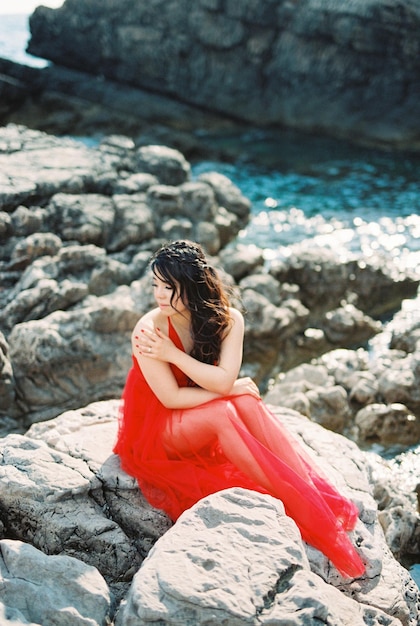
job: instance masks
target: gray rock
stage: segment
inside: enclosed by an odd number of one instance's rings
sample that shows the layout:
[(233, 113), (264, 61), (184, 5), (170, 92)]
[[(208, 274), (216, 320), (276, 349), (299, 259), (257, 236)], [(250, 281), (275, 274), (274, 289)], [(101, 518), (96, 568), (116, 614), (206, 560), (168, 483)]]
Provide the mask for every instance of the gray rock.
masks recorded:
[(147, 201), (150, 207), (156, 222), (162, 224), (163, 218), (165, 216), (169, 218), (171, 217), (178, 216), (181, 210), (181, 195), (180, 188), (170, 185), (159, 184), (149, 187), (147, 195)]
[(0, 543), (0, 572), (2, 592), (0, 603), (0, 619), (3, 624), (14, 626), (25, 624), (32, 626), (46, 626), (50, 624), (56, 624), (60, 626), (100, 626), (108, 621), (111, 614), (111, 596), (106, 582), (96, 569), (83, 563), (78, 559), (65, 555), (49, 556), (30, 545), (17, 541), (2, 539)]
[(420, 522), (418, 501), (416, 491), (420, 469), (420, 447), (416, 446), (410, 450), (401, 454), (390, 460), (386, 460), (373, 453), (368, 453), (367, 458), (371, 469), (374, 488), (374, 496), (378, 504), (378, 518), (383, 530), (388, 545), (396, 559), (402, 558), (415, 559), (420, 550)]
[[(54, 450), (85, 462), (99, 480), (99, 486), (91, 491), (94, 501), (101, 506), (103, 511), (122, 528), (142, 557), (146, 556), (152, 545), (172, 524), (165, 514), (150, 507), (139, 490), (135, 479), (127, 475), (121, 470), (118, 457), (112, 454), (112, 447), (117, 437), (117, 418), (119, 414), (120, 400), (93, 403), (82, 409), (66, 412), (51, 421), (33, 424), (27, 433), (28, 437), (45, 442)], [(133, 562), (133, 568), (138, 561), (136, 557)], [(124, 542), (118, 548), (124, 550)]]
[[(10, 435), (1, 440), (0, 519), (3, 536), (13, 535), (46, 553), (75, 557), (101, 573), (118, 603), (126, 594), (133, 575), (134, 581), (117, 618), (122, 624), (154, 619), (159, 615), (164, 623), (185, 624), (187, 619), (213, 619), (215, 623), (225, 615), (239, 623), (258, 623), (258, 619), (292, 619), (290, 606), (294, 606), (303, 620), (308, 610), (307, 598), (312, 598), (310, 616), (329, 615), (332, 623), (340, 625), (339, 614), (352, 602), (352, 615), (369, 613), (376, 621), (398, 619), (406, 626), (416, 626), (418, 593), (408, 574), (392, 557), (386, 545), (370, 491), (373, 485), (379, 497), (389, 488), (389, 480), (376, 472), (376, 456), (365, 454), (349, 441), (310, 422), (294, 411), (272, 406), (273, 411), (300, 440), (338, 489), (357, 503), (361, 516), (352, 537), (368, 564), (366, 578), (351, 582), (343, 580), (320, 552), (302, 543), (294, 521), (284, 516), (282, 504), (271, 497), (242, 490), (229, 490), (206, 498), (184, 514), (173, 528), (167, 517), (147, 504), (139, 491), (135, 480), (121, 471), (117, 457), (111, 453), (118, 426), (119, 400), (91, 404), (82, 409), (66, 412), (53, 420), (33, 425), (25, 436)], [(394, 542), (405, 537), (406, 545), (414, 545), (415, 515), (400, 517), (399, 527), (386, 536)], [(395, 515), (397, 501), (389, 502), (390, 508), (381, 500), (380, 516)], [(20, 605), (13, 601), (7, 609), (17, 611)], [(158, 580), (166, 582), (159, 592)], [(26, 599), (31, 592), (27, 590), (21, 593)], [(56, 580), (57, 587), (69, 583)], [(97, 590), (104, 589), (103, 580)]]
[(121, 172), (121, 176), (114, 182), (113, 189), (114, 194), (133, 194), (147, 191), (150, 186), (158, 184), (159, 182), (157, 178), (151, 174), (141, 172), (134, 174), (127, 174), (125, 177)]
[(111, 234), (115, 219), (115, 208), (111, 200), (99, 194), (69, 194), (59, 193), (52, 197), (50, 204), (47, 208), (51, 215), (52, 230), (64, 240), (72, 242), (77, 241), (83, 244), (93, 244), (104, 248)]
[(185, 210), (188, 215), (194, 215), (198, 221), (212, 222), (215, 218), (217, 214), (218, 207), (213, 189), (210, 185), (198, 181), (194, 182), (188, 182), (181, 185), (180, 190), (182, 198), (182, 204)]
[(62, 243), (61, 238), (52, 233), (34, 233), (19, 241), (12, 252), (12, 259), (24, 259), (28, 264), (38, 257), (43, 256), (54, 256), (60, 250)]
[(41, 231), (44, 220), (45, 211), (40, 208), (34, 208), (30, 209), (27, 207), (22, 205), (17, 207), (10, 216), (11, 223), (13, 228), (13, 233), (17, 236), (28, 236)]
[(130, 344), (130, 335), (140, 312), (133, 303), (129, 294), (124, 289), (118, 298), (114, 293), (111, 301), (98, 301), (96, 305), (70, 312), (57, 311), (42, 319), (16, 325), (9, 336), (10, 356), (13, 368), (19, 412), (25, 414), (25, 422), (28, 426), (32, 423), (53, 417), (65, 410), (89, 403), (90, 401), (119, 396), (131, 363)]
[(409, 410), (405, 405), (397, 403), (388, 404), (383, 404), (372, 402), (356, 413), (355, 424), (358, 429), (358, 435), (360, 442), (364, 442), (367, 444), (378, 443), (384, 445), (390, 445), (398, 444), (406, 446), (410, 446), (416, 444), (420, 441), (420, 419)]
[(363, 343), (374, 335), (382, 330), (382, 324), (378, 321), (374, 320), (357, 309), (354, 305), (347, 303), (346, 305), (334, 310), (329, 311), (320, 325), (328, 341), (332, 344), (344, 345), (349, 344), (352, 339), (354, 345), (359, 345)]
[(268, 299), (273, 305), (278, 306), (281, 304), (284, 298), (284, 293), (281, 284), (274, 277), (267, 273), (258, 273), (254, 274), (248, 275), (241, 280), (239, 282), (241, 289), (251, 289), (259, 293)]
[(306, 321), (308, 312), (306, 308), (299, 303), (292, 300), (286, 300), (282, 306), (276, 307), (264, 296), (251, 289), (245, 289), (241, 295), (241, 303), (245, 311), (246, 323), (244, 353), (244, 360), (245, 366), (252, 362), (259, 368), (254, 370), (253, 376), (258, 380), (264, 380), (268, 375), (278, 371), (280, 364), (284, 364), (290, 338), (299, 331)]
[(217, 225), (206, 221), (200, 221), (196, 226), (193, 237), (202, 245), (209, 255), (216, 255), (220, 251), (222, 243), (221, 239), (219, 235), (219, 230)]
[(410, 354), (395, 350), (369, 354), (363, 348), (356, 351), (339, 349), (331, 351), (312, 361), (311, 365), (302, 365), (279, 375), (265, 397), (267, 401), (287, 406), (299, 410), (312, 419), (337, 432), (347, 432), (362, 445), (377, 443), (386, 446), (399, 445), (415, 445), (420, 441), (418, 398), (418, 351)]
[[(397, 626), (402, 616), (405, 624), (410, 623), (408, 603), (404, 608), (404, 583), (392, 591), (392, 600), (378, 597), (374, 592), (371, 605), (367, 585), (362, 593), (363, 582), (348, 583), (339, 589), (325, 582), (311, 571), (299, 533), (294, 523), (284, 515), (282, 504), (271, 497), (239, 489), (233, 489), (205, 498), (181, 516), (176, 525), (157, 542), (135, 577), (127, 598), (117, 615), (116, 626), (125, 626), (158, 622), (163, 624), (192, 626), (227, 623), (234, 625), (286, 623), (300, 625), (323, 621), (339, 626), (371, 623)], [(181, 550), (174, 550), (174, 546), (182, 546)], [(393, 588), (387, 580), (386, 587)]]
[(396, 301), (415, 296), (419, 285), (419, 278), (415, 275), (401, 276), (392, 260), (383, 258), (379, 260), (371, 259), (368, 263), (358, 258), (340, 259), (336, 251), (313, 247), (309, 250), (305, 241), (292, 246), (293, 253), (288, 257), (287, 263), (281, 262), (272, 265), (270, 271), (277, 280), (298, 285), (303, 303), (310, 309), (314, 308), (328, 310), (336, 309), (343, 301), (350, 302), (349, 293), (353, 296), (352, 304), (369, 316), (378, 317), (394, 310), (396, 306)]
[(100, 487), (100, 481), (85, 462), (49, 448), (44, 442), (17, 435), (10, 435), (1, 440), (2, 471), (1, 480), (3, 484), (1, 499), (2, 517), (5, 533), (33, 545), (47, 554), (67, 554), (99, 569), (104, 577), (112, 581), (125, 578), (135, 562), (140, 563), (140, 557), (131, 541), (115, 521), (107, 518), (102, 509), (89, 494)]
[(253, 245), (247, 245), (239, 244), (233, 248), (229, 248), (221, 252), (220, 258), (225, 269), (238, 282), (255, 271), (262, 268), (264, 261), (262, 251), (257, 247)]
[(391, 368), (385, 368), (378, 380), (378, 390), (387, 403), (402, 403), (406, 404), (416, 412), (420, 412), (420, 390), (418, 377), (420, 376), (420, 352), (408, 354), (400, 353), (402, 358), (397, 358), (396, 352)]
[(232, 182), (225, 176), (217, 172), (209, 172), (198, 175), (198, 180), (205, 182), (213, 188), (216, 199), (219, 205), (223, 207), (229, 212), (237, 216), (242, 226), (247, 220), (251, 206), (250, 202)]
[(39, 280), (35, 286), (19, 292), (15, 298), (8, 303), (1, 312), (0, 319), (4, 328), (10, 331), (16, 324), (23, 322), (29, 319), (41, 319), (45, 317), (53, 311), (61, 309), (66, 309), (71, 305), (82, 300), (89, 292), (88, 286), (81, 282), (75, 282), (68, 280), (62, 280), (60, 283), (55, 280), (45, 278)]
[[(63, 66), (121, 82), (121, 87), (132, 85), (260, 126), (290, 127), (383, 146), (418, 148), (418, 103), (416, 97), (419, 85), (418, 44), (417, 34), (420, 21), (420, 11), (415, 0), (405, 0), (395, 5), (383, 0), (353, 0), (350, 6), (316, 0), (285, 2), (245, 0), (241, 3), (208, 1), (191, 6), (186, 2), (161, 4), (160, 0), (132, 4), (129, 0), (108, 0), (105, 10), (102, 5), (87, 6), (82, 0), (78, 0), (54, 10), (39, 6), (31, 18), (31, 38), (28, 51)], [(79, 89), (88, 103), (104, 101), (106, 90), (91, 85), (85, 80)], [(137, 105), (134, 110), (141, 111), (141, 99), (127, 92), (124, 103), (120, 103), (122, 121), (125, 113), (133, 125), (133, 101)], [(18, 94), (9, 87), (9, 99), (15, 99)]]
[(8, 352), (8, 344), (4, 336), (0, 331), (0, 410), (0, 414), (4, 414), (10, 407), (14, 399), (13, 372)]
[(114, 166), (118, 163), (118, 157), (90, 149), (78, 142), (68, 139), (56, 137), (20, 126), (10, 125), (2, 129), (0, 143), (0, 207), (9, 212), (21, 205), (26, 204), (40, 198), (50, 198), (57, 192), (71, 193), (81, 193), (89, 186), (93, 186), (93, 182), (97, 176), (113, 171)]
[(159, 145), (140, 147), (137, 151), (135, 164), (137, 171), (147, 173), (156, 176), (162, 185), (169, 185), (176, 186), (186, 182), (191, 177), (191, 169), (189, 164), (181, 153), (174, 149)]

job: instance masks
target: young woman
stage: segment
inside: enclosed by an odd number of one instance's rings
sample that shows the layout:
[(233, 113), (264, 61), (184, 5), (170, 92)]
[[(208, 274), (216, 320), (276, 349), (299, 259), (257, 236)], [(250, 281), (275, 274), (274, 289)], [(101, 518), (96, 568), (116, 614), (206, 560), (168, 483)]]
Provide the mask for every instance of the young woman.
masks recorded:
[(209, 265), (200, 246), (192, 242), (180, 240), (164, 246), (152, 257), (151, 266), (154, 296), (157, 306), (138, 321), (132, 336), (133, 365), (128, 375), (124, 392), (118, 439), (114, 451), (120, 456), (123, 469), (136, 477), (145, 496), (153, 506), (165, 510), (173, 520), (204, 496), (229, 487), (238, 486), (269, 494), (283, 501), (287, 514), (295, 520), (305, 541), (322, 551), (345, 577), (360, 577), (365, 569), (346, 532), (354, 528), (358, 517), (357, 507), (337, 492), (321, 475), (303, 449), (261, 401), (257, 387), (250, 378), (238, 378), (242, 358), (244, 321), (240, 312), (230, 306), (226, 292), (214, 268)]

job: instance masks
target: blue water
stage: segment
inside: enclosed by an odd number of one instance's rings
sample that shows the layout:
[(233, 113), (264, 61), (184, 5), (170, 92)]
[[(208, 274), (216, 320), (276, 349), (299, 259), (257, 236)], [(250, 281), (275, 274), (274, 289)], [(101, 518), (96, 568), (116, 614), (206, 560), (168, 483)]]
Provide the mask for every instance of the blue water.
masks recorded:
[(304, 240), (308, 246), (334, 249), (344, 259), (353, 255), (362, 256), (367, 259), (383, 255), (392, 259), (401, 270), (419, 271), (420, 267), (420, 188), (418, 182), (420, 156), (356, 148), (330, 139), (302, 137), (290, 132), (260, 131), (237, 137), (230, 137), (230, 148), (235, 147), (239, 156), (234, 163), (202, 162), (194, 166), (194, 175), (214, 169), (229, 177), (252, 202), (253, 221), (240, 235), (242, 243), (256, 243), (264, 248), (267, 260), (288, 255), (291, 246)]
[[(228, 176), (252, 202), (252, 218), (250, 224), (239, 234), (239, 242), (246, 244), (256, 244), (263, 249), (267, 263), (276, 258), (288, 257), (294, 245), (302, 241), (309, 247), (335, 250), (344, 259), (356, 255), (368, 260), (384, 255), (403, 271), (420, 272), (420, 188), (418, 182), (420, 156), (359, 148), (321, 137), (303, 137), (289, 131), (271, 131), (249, 130), (243, 133), (211, 135), (202, 130), (198, 135), (209, 147), (230, 152), (235, 155), (230, 163), (219, 161), (203, 161), (193, 165), (193, 175), (215, 170)], [(28, 15), (0, 15), (0, 56), (21, 63), (38, 67), (47, 66), (47, 61), (26, 54), (25, 50), (29, 36)], [(409, 569), (416, 583), (420, 586), (420, 564), (415, 564)]]

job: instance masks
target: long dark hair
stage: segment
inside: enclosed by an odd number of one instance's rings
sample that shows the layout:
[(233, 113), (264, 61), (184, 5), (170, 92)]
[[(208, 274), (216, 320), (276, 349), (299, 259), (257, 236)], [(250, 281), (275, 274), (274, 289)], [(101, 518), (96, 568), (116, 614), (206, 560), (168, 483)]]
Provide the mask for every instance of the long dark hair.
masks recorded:
[(178, 295), (191, 314), (191, 332), (193, 343), (192, 356), (205, 363), (214, 364), (219, 360), (222, 341), (231, 319), (229, 311), (229, 300), (226, 289), (214, 268), (208, 264), (204, 253), (200, 245), (188, 240), (177, 240), (161, 247), (153, 256), (151, 260), (151, 269), (155, 275), (173, 288), (171, 304)]

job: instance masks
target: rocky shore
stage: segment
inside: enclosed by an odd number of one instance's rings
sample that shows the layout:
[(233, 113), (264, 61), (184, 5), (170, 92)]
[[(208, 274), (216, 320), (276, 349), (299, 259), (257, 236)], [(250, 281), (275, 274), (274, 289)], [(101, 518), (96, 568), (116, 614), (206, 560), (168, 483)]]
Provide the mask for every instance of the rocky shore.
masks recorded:
[[(215, 171), (192, 178), (190, 163), (181, 152), (161, 145), (138, 145), (126, 136), (107, 136), (96, 149), (12, 124), (0, 129), (0, 527), (0, 615), (5, 623), (41, 625), (169, 624), (198, 626), (204, 624), (312, 624), (319, 620), (333, 625), (417, 625), (420, 614), (420, 591), (401, 563), (420, 553), (420, 528), (417, 498), (420, 454), (419, 313), (409, 305), (418, 292), (420, 276), (399, 273), (388, 258), (340, 260), (333, 252), (317, 254), (297, 244), (286, 262), (265, 266), (262, 249), (239, 245), (235, 237), (250, 217), (250, 203), (230, 180)], [(247, 316), (243, 373), (254, 376), (275, 412), (304, 443), (333, 482), (359, 505), (360, 517), (353, 538), (367, 564), (366, 576), (356, 581), (343, 580), (320, 553), (304, 544), (280, 503), (267, 496), (239, 490), (226, 491), (199, 502), (174, 525), (146, 503), (133, 480), (122, 472), (112, 451), (118, 420), (118, 401), (130, 363), (130, 334), (136, 320), (152, 303), (147, 261), (161, 241), (186, 236), (202, 243), (233, 289)], [(412, 446), (392, 463), (364, 450), (374, 444)]]
[(134, 136), (144, 131), (192, 155), (201, 146), (194, 131), (257, 127), (261, 129), (290, 129), (380, 148), (419, 151), (419, 40), (420, 10), (417, 1), (354, 0), (350, 3), (313, 0), (242, 0), (240, 4), (231, 1), (209, 0), (175, 2), (118, 0), (66, 0), (61, 8), (38, 7), (31, 17), (29, 52), (53, 62), (49, 67), (38, 69), (21, 66), (0, 58), (0, 123), (20, 123), (56, 134), (89, 135), (100, 133), (122, 132)]
[(354, 0), (350, 3), (313, 0), (243, 0), (239, 3), (228, 0), (184, 0), (180, 2), (109, 0), (105, 3), (94, 0), (67, 0), (60, 9), (37, 8), (30, 21), (32, 36), (29, 45), (29, 51), (62, 66), (168, 96), (182, 102), (251, 124), (292, 128), (375, 145), (419, 150), (418, 117), (420, 8), (415, 0), (404, 0), (394, 3), (384, 0)]

